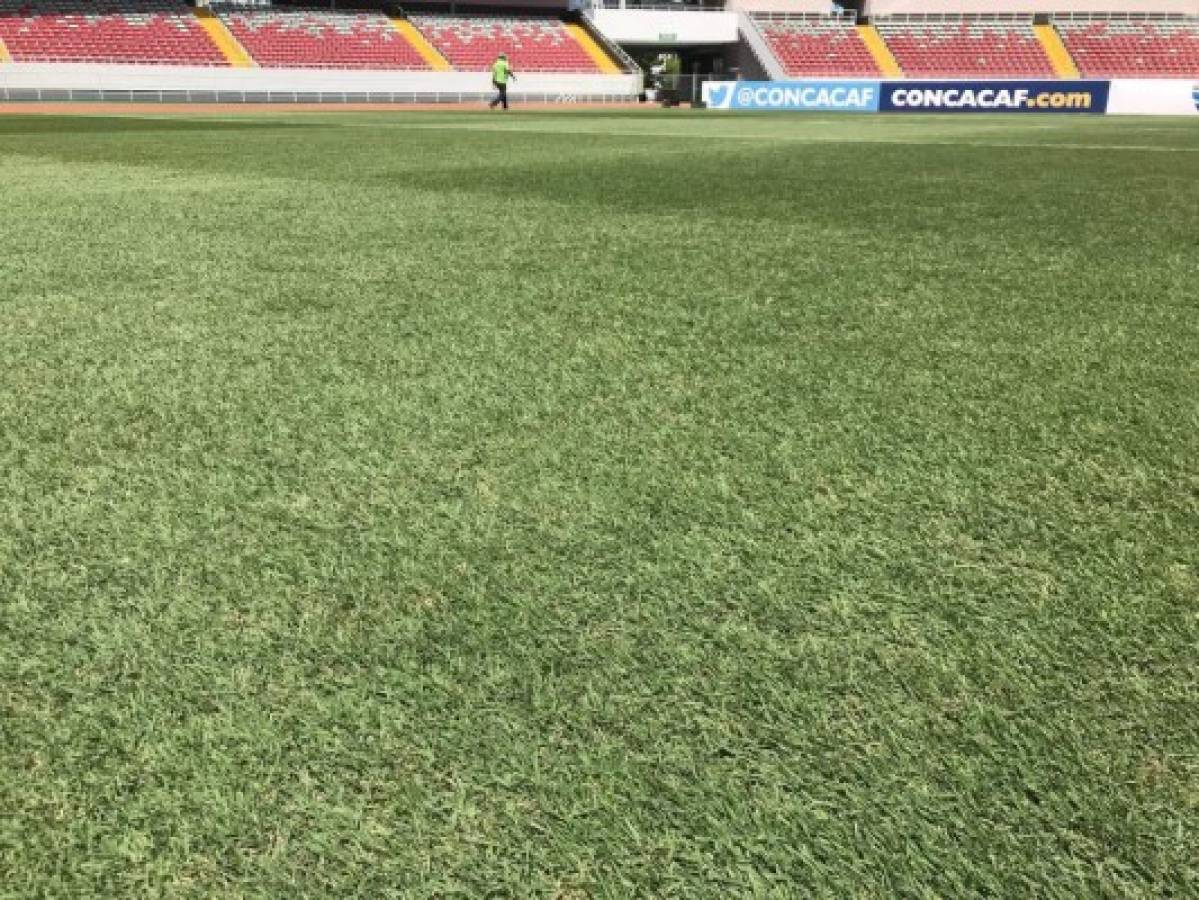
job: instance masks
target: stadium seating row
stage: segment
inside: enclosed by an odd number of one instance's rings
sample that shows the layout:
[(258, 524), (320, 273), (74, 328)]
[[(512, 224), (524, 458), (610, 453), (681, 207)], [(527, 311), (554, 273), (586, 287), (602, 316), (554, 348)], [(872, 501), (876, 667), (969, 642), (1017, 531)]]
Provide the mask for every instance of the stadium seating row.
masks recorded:
[[(999, 77), (1054, 78), (1055, 68), (1035, 32), (1032, 17), (931, 17), (924, 19), (912, 16), (892, 19), (880, 18), (874, 23), (900, 70), (909, 77)], [(1147, 19), (1066, 19), (1054, 23), (1065, 47), (1083, 77), (1199, 77), (1199, 19)], [(788, 75), (796, 77), (882, 75), (851, 17), (770, 14), (754, 16), (764, 37)]]
[(220, 51), (207, 37), (190, 8), (177, 0), (86, 0), (0, 0), (0, 37), (14, 61), (149, 63), (199, 65), (222, 65), (226, 62)]
[[(499, 52), (507, 52), (516, 71), (598, 73), (598, 65), (557, 16), (412, 14), (410, 22), (432, 49), (424, 53), (382, 12), (232, 6), (216, 9), (224, 28), (258, 66), (364, 69), (429, 69), (431, 55), (440, 54), (446, 68), (484, 72)], [(0, 0), (0, 38), (13, 61), (137, 63), (222, 66), (230, 62), (183, 0)], [(1032, 17), (903, 17), (880, 17), (874, 25), (901, 72), (909, 77), (1055, 77), (1055, 67), (1035, 32)], [(1053, 25), (1079, 73), (1088, 77), (1199, 77), (1199, 18), (1065, 17)], [(767, 43), (789, 76), (876, 76), (883, 72), (851, 16), (764, 14), (755, 17)]]
[(311, 10), (231, 9), (220, 13), (220, 17), (233, 36), (259, 65), (265, 67), (388, 69), (425, 69), (427, 64), (410, 42), (395, 29), (391, 21), (381, 13), (356, 11), (340, 13)]
[(1144, 20), (1068, 20), (1055, 23), (1064, 43), (1082, 75), (1102, 77), (1199, 77), (1199, 20), (1154, 21)]
[(515, 71), (568, 72), (598, 72), (596, 64), (581, 46), (568, 32), (560, 19), (534, 16), (458, 16), (422, 14), (410, 16), (411, 20), (455, 69), (473, 71), (486, 70), (500, 53), (506, 53)]
[(874, 76), (880, 73), (871, 53), (854, 26), (852, 17), (804, 16), (759, 16), (758, 25), (773, 52), (789, 76), (802, 77), (845, 76)]
[[(0, 0), (0, 36), (14, 62), (89, 62), (201, 65), (226, 65), (228, 61), (204, 31), (190, 7), (179, 0)], [(223, 24), (256, 64), (263, 67), (374, 69), (428, 69), (428, 61), (382, 12), (233, 6), (214, 8)], [(432, 47), (456, 70), (485, 71), (501, 51), (508, 54), (516, 71), (596, 73), (601, 69), (559, 18), (547, 15), (461, 16), (425, 14), (410, 18)]]
[(1053, 78), (1055, 71), (1034, 31), (1031, 17), (1023, 22), (981, 19), (926, 23), (882, 21), (876, 25), (905, 75), (917, 77), (946, 77), (965, 74), (988, 77)]

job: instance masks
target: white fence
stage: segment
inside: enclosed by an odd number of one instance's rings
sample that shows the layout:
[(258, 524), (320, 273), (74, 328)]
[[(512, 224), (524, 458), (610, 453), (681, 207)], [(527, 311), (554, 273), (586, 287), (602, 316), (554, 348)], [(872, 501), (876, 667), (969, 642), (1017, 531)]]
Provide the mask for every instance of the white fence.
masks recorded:
[[(24, 63), (0, 65), (0, 97), (8, 99), (158, 99), (224, 102), (448, 102), (481, 99), (492, 91), (488, 73), (408, 71), (372, 71), (320, 69), (289, 69)], [(516, 101), (595, 101), (632, 100), (642, 91), (641, 75), (601, 75), (544, 73), (525, 73), (510, 87), (509, 96)]]

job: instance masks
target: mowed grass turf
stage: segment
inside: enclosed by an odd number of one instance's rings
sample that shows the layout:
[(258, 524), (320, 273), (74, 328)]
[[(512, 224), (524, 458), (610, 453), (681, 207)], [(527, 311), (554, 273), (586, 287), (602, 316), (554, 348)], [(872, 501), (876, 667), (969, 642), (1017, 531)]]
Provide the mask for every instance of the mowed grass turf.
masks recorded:
[(283, 114), (180, 118), (14, 117), (0, 119), (0, 888), (3, 896), (590, 897), (1193, 896), (1199, 889), (1199, 129), (1183, 120), (519, 114)]

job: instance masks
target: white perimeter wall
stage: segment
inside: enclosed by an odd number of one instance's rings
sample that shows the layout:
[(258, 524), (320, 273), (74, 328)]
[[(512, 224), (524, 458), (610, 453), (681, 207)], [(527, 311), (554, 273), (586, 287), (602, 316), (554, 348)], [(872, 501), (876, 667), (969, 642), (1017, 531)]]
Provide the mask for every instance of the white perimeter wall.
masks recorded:
[[(488, 73), (384, 71), (200, 67), (23, 63), (0, 65), (0, 88), (57, 90), (162, 91), (220, 91), (333, 93), (344, 92), (477, 94), (492, 91)], [(635, 96), (641, 89), (641, 78), (634, 75), (601, 75), (532, 73), (519, 75), (509, 94), (556, 94), (580, 96)]]
[(1199, 84), (1189, 80), (1116, 80), (1111, 83), (1107, 113), (1118, 115), (1182, 115), (1199, 116)]
[(595, 9), (592, 14), (592, 21), (608, 39), (619, 44), (672, 46), (685, 45), (708, 45), (734, 43), (738, 41), (738, 16), (735, 12), (713, 11), (695, 11), (683, 12), (640, 10)]
[(980, 13), (1125, 12), (1167, 12), (1199, 15), (1199, 0), (1114, 0), (868, 0), (866, 11), (870, 16), (897, 13)]

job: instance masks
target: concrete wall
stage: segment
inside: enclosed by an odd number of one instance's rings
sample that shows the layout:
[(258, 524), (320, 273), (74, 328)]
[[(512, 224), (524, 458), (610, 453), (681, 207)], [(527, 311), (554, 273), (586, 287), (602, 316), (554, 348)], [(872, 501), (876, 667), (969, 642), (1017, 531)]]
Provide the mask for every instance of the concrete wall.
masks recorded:
[[(83, 91), (181, 91), (347, 93), (481, 94), (492, 90), (487, 73), (378, 71), (299, 69), (238, 69), (218, 67), (194, 67), (23, 63), (0, 65), (0, 88)], [(641, 77), (634, 75), (590, 75), (531, 73), (520, 75), (509, 91), (512, 96), (556, 94), (571, 96), (635, 96), (641, 88)]]
[(867, 0), (866, 11), (870, 16), (898, 13), (1030, 13), (1076, 12), (1168, 12), (1189, 14), (1199, 16), (1199, 0)]
[(688, 46), (729, 44), (738, 41), (738, 21), (736, 13), (720, 11), (691, 11), (685, 12), (618, 9), (595, 9), (591, 19), (609, 40), (622, 45), (653, 46)]

